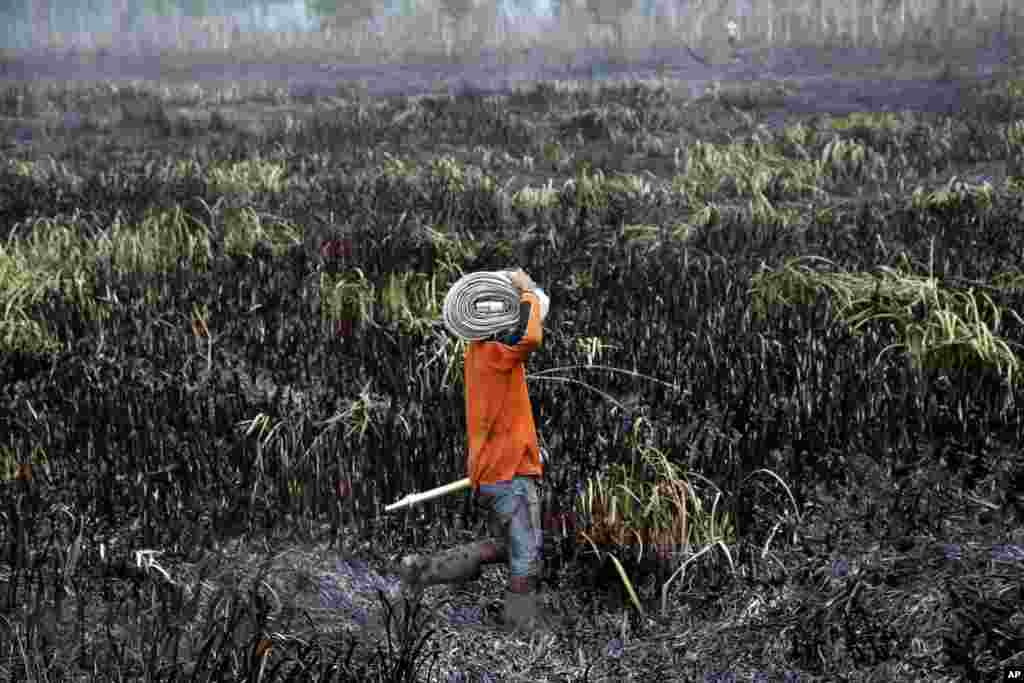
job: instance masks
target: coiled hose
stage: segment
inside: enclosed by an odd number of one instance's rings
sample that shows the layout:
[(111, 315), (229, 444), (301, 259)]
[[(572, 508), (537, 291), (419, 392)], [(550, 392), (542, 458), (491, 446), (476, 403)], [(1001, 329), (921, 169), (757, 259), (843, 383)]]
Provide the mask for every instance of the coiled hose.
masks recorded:
[(515, 326), (519, 318), (520, 295), (512, 285), (508, 271), (482, 272), (468, 274), (459, 279), (447, 292), (443, 306), (443, 322), (448, 331), (461, 339), (468, 341), (482, 340)]

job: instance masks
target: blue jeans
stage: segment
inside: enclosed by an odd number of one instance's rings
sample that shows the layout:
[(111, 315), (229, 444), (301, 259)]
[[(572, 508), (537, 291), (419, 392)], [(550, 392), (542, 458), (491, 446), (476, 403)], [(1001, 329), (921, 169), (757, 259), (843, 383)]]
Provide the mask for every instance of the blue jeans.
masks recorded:
[(539, 578), (542, 567), (542, 533), (539, 491), (539, 486), (536, 480), (530, 477), (515, 476), (512, 480), (480, 486), (478, 504), (488, 511), (488, 527), (492, 542), (502, 551), (507, 551), (511, 577)]

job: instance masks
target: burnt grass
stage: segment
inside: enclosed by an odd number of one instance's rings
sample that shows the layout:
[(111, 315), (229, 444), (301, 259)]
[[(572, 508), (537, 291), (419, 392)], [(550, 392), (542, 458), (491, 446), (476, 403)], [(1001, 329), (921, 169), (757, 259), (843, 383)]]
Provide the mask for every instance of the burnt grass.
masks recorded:
[[(0, 680), (63, 681), (727, 681), (993, 681), (1024, 660), (1024, 562), (1021, 389), (983, 367), (914, 368), (898, 353), (878, 354), (895, 339), (884, 325), (857, 335), (840, 325), (828, 299), (751, 318), (749, 280), (762, 266), (813, 253), (852, 271), (893, 264), (903, 252), (952, 288), (1016, 269), (1024, 256), (1024, 192), (1003, 181), (1024, 174), (1024, 160), (1002, 140), (1006, 125), (1024, 118), (1024, 96), (1000, 91), (1001, 75), (920, 79), (900, 90), (861, 78), (854, 92), (790, 60), (790, 81), (719, 74), (722, 92), (694, 97), (690, 83), (625, 84), (597, 93), (553, 87), (496, 96), (472, 89), (416, 99), (332, 84), (329, 91), (280, 83), (200, 83), (201, 89), (164, 91), (147, 85), (29, 83), (30, 63), (7, 63), (0, 99), (0, 143), (8, 160), (41, 161), (30, 174), (8, 163), (0, 172), (0, 229), (8, 246), (56, 223), (95, 237), (115, 222), (136, 223), (150, 210), (179, 207), (209, 227), (212, 257), (205, 270), (181, 262), (165, 272), (126, 273), (99, 263), (90, 276), (94, 294), (111, 305), (99, 323), (53, 291), (30, 307), (63, 344), (55, 353), (6, 352), (0, 363), (0, 446), (20, 464), (0, 486)], [(472, 537), (484, 524), (465, 493), (386, 516), (382, 507), (404, 495), (465, 476), (462, 390), (432, 358), (438, 337), (413, 334), (386, 320), (342, 326), (321, 316), (319, 282), (325, 271), (358, 268), (374, 283), (394, 272), (439, 272), (444, 246), (423, 236), (429, 226), (474, 246), (456, 259), (465, 272), (521, 265), (552, 295), (545, 342), (529, 371), (580, 364), (573, 339), (598, 336), (615, 347), (600, 362), (679, 384), (677, 390), (612, 373), (581, 372), (579, 379), (615, 397), (638, 396), (631, 414), (572, 384), (530, 382), (537, 425), (552, 454), (545, 481), (545, 603), (567, 621), (548, 638), (516, 639), (492, 628), (505, 578), (500, 566), (465, 585), (434, 588), (399, 616), (392, 563), (402, 554), (447, 548)], [(688, 565), (661, 608), (661, 587), (679, 564), (638, 559), (635, 546), (613, 547), (642, 599), (643, 615), (633, 608), (610, 561), (596, 559), (575, 534), (572, 498), (578, 481), (630, 455), (625, 423), (641, 415), (651, 421), (660, 450), (717, 484), (737, 529), (729, 560), (717, 548)], [(686, 237), (638, 244), (622, 236), (624, 224), (672, 225), (694, 214), (679, 192), (619, 193), (593, 204), (562, 185), (593, 170), (627, 171), (657, 183), (683, 171), (674, 149), (696, 142), (774, 141), (795, 158), (817, 158), (831, 138), (829, 101), (837, 111), (888, 109), (898, 113), (898, 127), (843, 129), (883, 159), (887, 170), (831, 179), (816, 194), (769, 185), (768, 200), (799, 211), (795, 226), (757, 222), (728, 183), (714, 192), (719, 218)], [(388, 158), (430, 162), (445, 156), (482, 169), (505, 194), (552, 182), (559, 199), (549, 207), (521, 211), (481, 184), (381, 172)], [(302, 239), (276, 252), (258, 245), (242, 256), (225, 249), (225, 216), (244, 208), (302, 226)], [(222, 189), (205, 175), (171, 174), (175, 162), (193, 159), (200, 166), (257, 158), (286, 168), (287, 189)], [(911, 207), (913, 189), (940, 190), (955, 178), (994, 186), (992, 206)], [(367, 391), (376, 398), (364, 430), (325, 425)], [(813, 133), (803, 152), (783, 143), (782, 129), (800, 122)], [(1023, 311), (1021, 290), (991, 290), (1000, 307)], [(238, 426), (260, 413), (281, 425), (271, 434)], [(1021, 325), (1007, 315), (1000, 334), (1022, 344)], [(206, 334), (196, 330), (196, 305), (207, 306)], [(777, 481), (754, 472), (768, 468), (789, 486), (796, 508)]]

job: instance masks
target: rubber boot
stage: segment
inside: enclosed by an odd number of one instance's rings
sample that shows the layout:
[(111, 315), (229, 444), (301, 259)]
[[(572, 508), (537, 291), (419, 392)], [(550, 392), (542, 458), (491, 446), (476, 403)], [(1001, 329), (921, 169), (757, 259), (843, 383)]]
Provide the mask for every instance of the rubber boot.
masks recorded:
[(417, 591), (427, 586), (446, 583), (456, 583), (478, 579), (481, 575), (481, 565), (502, 561), (501, 554), (492, 542), (483, 541), (462, 546), (440, 554), (428, 557), (413, 555), (404, 557), (399, 566), (398, 572), (405, 587), (410, 590)]
[(392, 622), (396, 627), (401, 625), (406, 621), (407, 600), (419, 598), (427, 586), (446, 583), (457, 583), (480, 578), (482, 565), (506, 560), (507, 554), (499, 550), (493, 542), (482, 541), (462, 546), (433, 556), (410, 555), (402, 558), (396, 569), (402, 584), (402, 594), (391, 603), (392, 613)]
[(528, 577), (511, 577), (505, 596), (503, 627), (505, 631), (526, 634), (538, 632), (547, 633), (554, 629), (556, 619), (539, 605), (539, 595), (536, 589), (536, 583)]

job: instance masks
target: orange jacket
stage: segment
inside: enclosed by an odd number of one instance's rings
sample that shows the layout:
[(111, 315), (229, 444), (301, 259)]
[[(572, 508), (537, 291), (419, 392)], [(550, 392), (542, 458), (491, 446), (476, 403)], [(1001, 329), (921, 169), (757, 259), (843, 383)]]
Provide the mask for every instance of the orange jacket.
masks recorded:
[(480, 485), (510, 480), (515, 476), (541, 476), (543, 471), (532, 408), (527, 390), (524, 364), (528, 356), (540, 346), (543, 337), (540, 300), (534, 292), (526, 291), (521, 294), (521, 302), (530, 304), (529, 319), (524, 336), (513, 347), (496, 341), (470, 341), (466, 350), (464, 366), (468, 447), (467, 471), (474, 491), (478, 491)]

